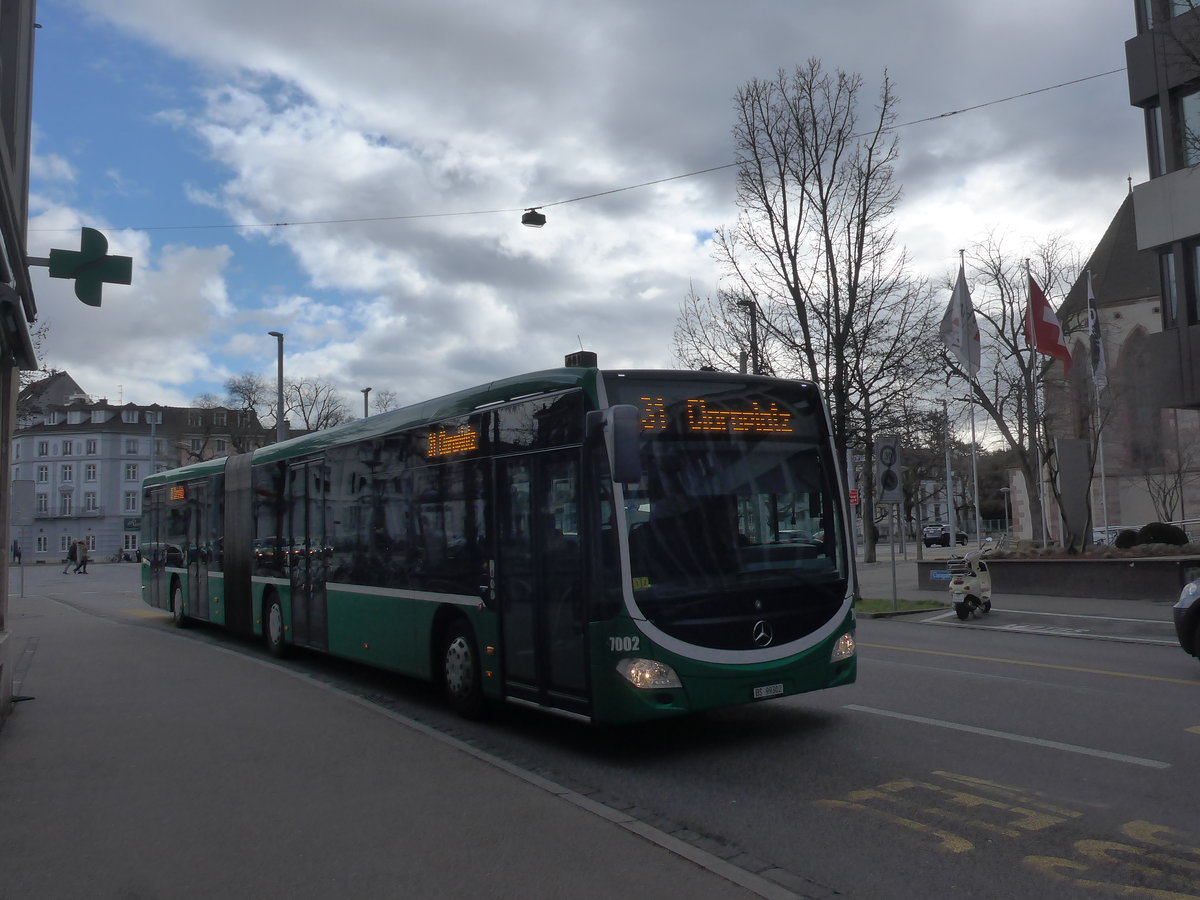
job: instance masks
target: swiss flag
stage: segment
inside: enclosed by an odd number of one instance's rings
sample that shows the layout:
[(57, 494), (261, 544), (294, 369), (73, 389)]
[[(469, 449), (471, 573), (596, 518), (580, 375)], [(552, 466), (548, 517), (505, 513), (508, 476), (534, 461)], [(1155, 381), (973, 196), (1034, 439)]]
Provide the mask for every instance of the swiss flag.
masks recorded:
[(1058, 359), (1063, 362), (1065, 373), (1070, 371), (1072, 361), (1061, 326), (1045, 295), (1032, 276), (1029, 275), (1029, 299), (1025, 322), (1025, 331), (1026, 343), (1037, 353)]

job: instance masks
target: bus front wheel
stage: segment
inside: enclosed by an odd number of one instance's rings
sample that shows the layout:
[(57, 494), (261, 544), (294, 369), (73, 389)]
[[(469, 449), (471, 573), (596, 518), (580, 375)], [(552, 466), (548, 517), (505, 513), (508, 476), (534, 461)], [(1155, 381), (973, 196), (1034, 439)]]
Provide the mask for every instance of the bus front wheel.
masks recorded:
[(277, 595), (272, 594), (266, 601), (266, 610), (263, 617), (263, 633), (267, 648), (271, 655), (277, 658), (282, 658), (286, 653), (286, 645), (284, 641), (284, 622), (281, 603)]
[(181, 585), (177, 582), (173, 585), (171, 597), (171, 612), (174, 624), (179, 628), (185, 628), (188, 624), (188, 619), (184, 611), (184, 600)]
[(480, 661), (473, 630), (465, 619), (455, 618), (443, 632), (441, 667), (442, 682), (446, 698), (450, 706), (459, 714), (467, 718), (476, 718), (482, 715), (484, 704), (481, 682)]

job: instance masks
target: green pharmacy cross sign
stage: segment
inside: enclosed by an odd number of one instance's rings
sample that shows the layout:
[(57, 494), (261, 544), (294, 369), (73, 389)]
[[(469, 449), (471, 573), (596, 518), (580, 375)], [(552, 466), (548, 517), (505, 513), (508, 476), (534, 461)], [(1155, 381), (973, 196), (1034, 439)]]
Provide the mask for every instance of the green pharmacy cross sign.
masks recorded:
[(48, 259), (30, 257), (27, 261), (32, 265), (48, 265), (50, 277), (74, 279), (76, 297), (85, 304), (97, 307), (101, 306), (101, 293), (103, 283), (131, 285), (132, 275), (132, 257), (108, 256), (108, 241), (102, 233), (95, 229), (83, 227), (79, 251), (52, 249)]

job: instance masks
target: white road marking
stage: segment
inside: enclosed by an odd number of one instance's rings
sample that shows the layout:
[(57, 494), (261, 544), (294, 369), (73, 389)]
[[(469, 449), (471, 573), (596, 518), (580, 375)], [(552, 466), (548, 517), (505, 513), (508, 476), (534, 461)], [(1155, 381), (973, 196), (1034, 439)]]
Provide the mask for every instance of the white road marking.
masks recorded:
[(1170, 763), (1092, 748), (963, 724), (948, 721), (852, 704), (844, 708), (906, 721), (1023, 743), (1151, 768), (1162, 769), (1171, 768)]

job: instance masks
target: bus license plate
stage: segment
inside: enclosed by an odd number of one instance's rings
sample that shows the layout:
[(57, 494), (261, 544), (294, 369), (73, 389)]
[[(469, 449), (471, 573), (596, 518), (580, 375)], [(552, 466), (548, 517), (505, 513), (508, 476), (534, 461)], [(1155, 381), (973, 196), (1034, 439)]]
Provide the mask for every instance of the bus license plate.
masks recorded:
[(779, 695), (783, 695), (784, 687), (782, 683), (767, 685), (753, 688), (753, 699), (762, 699)]

